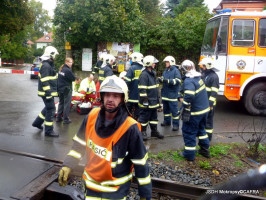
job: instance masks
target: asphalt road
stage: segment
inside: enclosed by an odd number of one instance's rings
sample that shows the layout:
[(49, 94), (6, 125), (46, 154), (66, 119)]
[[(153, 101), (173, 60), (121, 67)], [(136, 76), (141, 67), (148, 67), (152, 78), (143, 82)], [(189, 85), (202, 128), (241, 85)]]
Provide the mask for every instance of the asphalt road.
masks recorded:
[[(55, 131), (59, 133), (61, 137), (55, 138), (45, 137), (43, 132), (31, 126), (33, 121), (43, 108), (43, 103), (40, 97), (37, 96), (38, 79), (31, 80), (30, 75), (18, 74), (0, 74), (0, 148), (16, 151), (38, 154), (56, 159), (63, 160), (71, 147), (74, 134), (78, 131), (80, 125), (85, 115), (79, 115), (74, 108), (69, 115), (73, 123), (67, 125), (54, 122)], [(244, 132), (245, 139), (248, 139), (254, 131), (253, 122), (256, 126), (256, 131), (260, 131), (264, 121), (266, 121), (266, 117), (255, 117), (248, 115), (242, 106), (239, 102), (229, 102), (223, 97), (219, 95), (216, 110), (214, 127), (215, 125), (213, 144), (219, 142), (244, 142), (239, 136), (237, 132)], [(159, 124), (158, 129), (163, 132), (166, 137), (162, 140), (156, 139), (149, 140), (146, 144), (150, 152), (155, 153), (164, 150), (182, 148), (184, 143), (181, 131), (177, 132), (172, 132), (170, 127), (162, 128)], [(160, 123), (163, 119), (163, 113), (158, 113)], [(27, 69), (30, 67), (26, 67), (22, 69)]]

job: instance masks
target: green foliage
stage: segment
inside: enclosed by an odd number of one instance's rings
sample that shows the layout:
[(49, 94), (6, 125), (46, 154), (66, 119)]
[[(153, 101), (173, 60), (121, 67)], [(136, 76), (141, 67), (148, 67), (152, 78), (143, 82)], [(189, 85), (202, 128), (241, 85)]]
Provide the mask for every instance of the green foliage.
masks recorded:
[(234, 162), (234, 166), (237, 167), (243, 167), (244, 165), (242, 161), (238, 160)]
[(240, 158), (235, 154), (231, 154), (231, 155), (234, 159), (238, 160)]
[(149, 154), (150, 159), (151, 158), (163, 160), (170, 161), (176, 161), (174, 162), (184, 161), (185, 159), (179, 155), (177, 151), (167, 150), (169, 151), (160, 152), (156, 155), (152, 154)]
[(175, 13), (174, 12), (175, 8), (179, 5), (182, 0), (167, 0), (166, 5), (166, 16), (175, 17)]
[(218, 145), (211, 146), (210, 149), (210, 153), (211, 157), (220, 157), (222, 155), (227, 155), (230, 149), (232, 149), (232, 146), (227, 144), (216, 144)]
[(211, 169), (212, 167), (208, 161), (199, 161), (199, 164), (200, 168), (207, 169)]
[(186, 11), (187, 8), (192, 7), (202, 7), (200, 8), (204, 7), (203, 5), (203, 1), (205, 0), (181, 0), (179, 4), (174, 8), (174, 12), (175, 16), (176, 16)]
[(157, 19), (162, 16), (162, 13), (159, 6), (159, 0), (139, 0), (139, 6), (140, 12), (144, 14), (144, 18), (149, 22), (152, 24), (157, 24)]

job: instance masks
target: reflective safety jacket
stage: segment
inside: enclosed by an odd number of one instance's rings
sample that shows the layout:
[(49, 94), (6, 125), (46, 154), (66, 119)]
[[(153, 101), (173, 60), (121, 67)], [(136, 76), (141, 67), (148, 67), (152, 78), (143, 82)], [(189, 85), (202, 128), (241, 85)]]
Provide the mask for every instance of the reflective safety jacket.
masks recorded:
[(128, 102), (137, 103), (138, 103), (139, 93), (138, 87), (139, 77), (142, 71), (143, 67), (143, 65), (138, 64), (140, 63), (133, 62), (131, 66), (127, 72), (126, 77), (125, 75), (124, 79), (128, 86), (129, 92), (129, 97)]
[(181, 81), (181, 75), (179, 71), (176, 66), (170, 66), (168, 70), (168, 68), (166, 69), (165, 70), (162, 75), (164, 80), (167, 80), (167, 82), (163, 81), (163, 86), (161, 92), (162, 100), (169, 101), (177, 101), (179, 96), (178, 95), (179, 89), (180, 91)]
[(74, 141), (73, 146), (66, 158), (63, 165), (72, 168), (74, 168), (84, 154), (84, 150), (86, 149), (87, 161), (83, 176), (87, 190), (87, 198), (92, 199), (98, 199), (95, 197), (100, 197), (103, 199), (125, 199), (128, 191), (133, 174), (133, 168), (135, 171), (135, 177), (137, 178), (139, 185), (138, 189), (140, 197), (151, 197), (151, 181), (148, 164), (147, 162), (148, 156), (146, 149), (142, 141), (140, 126), (134, 119), (128, 116), (126, 109), (122, 106), (117, 113), (114, 120), (106, 122), (105, 117), (105, 112), (103, 108), (94, 108), (84, 120), (78, 132), (73, 139)]
[(54, 64), (52, 60), (44, 60), (41, 65), (39, 70), (38, 79), (38, 96), (44, 96), (47, 98), (51, 98), (57, 96), (58, 96), (57, 87), (57, 81), (58, 77)]
[(192, 78), (186, 77), (183, 84), (182, 90), (184, 93), (183, 102), (183, 107), (186, 109), (191, 111), (191, 115), (200, 115), (209, 112), (210, 109), (209, 104), (206, 88), (206, 87), (200, 76)]
[(95, 83), (94, 81), (89, 81), (88, 77), (84, 79), (83, 79), (80, 84), (80, 86), (78, 92), (81, 92), (85, 94), (85, 93), (87, 94), (91, 94), (92, 92), (96, 92), (96, 88)]
[(208, 96), (209, 100), (209, 104), (211, 107), (216, 105), (216, 97), (219, 90), (219, 78), (217, 74), (211, 69), (207, 70), (204, 70), (203, 72), (203, 76), (202, 76), (204, 83), (205, 83)]
[(99, 69), (100, 69), (102, 64), (103, 64), (103, 61), (102, 60), (98, 60), (95, 65), (96, 66), (93, 66), (92, 72), (93, 74), (98, 73)]
[[(156, 72), (153, 70), (150, 71), (146, 68), (147, 69), (143, 70), (139, 78), (139, 83), (138, 87), (139, 91), (139, 103), (138, 105), (143, 108), (158, 108), (159, 106), (159, 97), (158, 92), (159, 84), (156, 78)], [(148, 106), (145, 105), (145, 102), (148, 101)]]
[(107, 64), (109, 65), (107, 65), (104, 67), (99, 69), (99, 79), (100, 85), (106, 77), (114, 75), (113, 74), (113, 73), (111, 65)]

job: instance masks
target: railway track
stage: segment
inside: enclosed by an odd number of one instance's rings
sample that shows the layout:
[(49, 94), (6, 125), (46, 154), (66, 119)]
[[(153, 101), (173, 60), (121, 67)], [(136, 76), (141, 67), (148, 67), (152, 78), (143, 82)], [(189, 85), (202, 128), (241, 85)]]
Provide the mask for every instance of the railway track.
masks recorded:
[[(28, 183), (21, 188), (15, 191), (8, 197), (2, 197), (0, 192), (0, 199), (7, 200), (73, 200), (82, 200), (84, 197), (82, 193), (74, 187), (69, 185), (65, 187), (60, 187), (57, 182), (58, 174), (61, 167), (62, 161), (53, 159), (38, 155), (20, 152), (16, 152), (4, 149), (0, 149), (0, 153), (1, 152), (11, 157), (15, 155), (24, 158), (28, 158), (36, 160), (42, 162), (49, 163), (50, 167), (42, 172), (36, 177)], [(188, 184), (184, 184), (172, 181), (164, 180), (165, 179), (152, 178), (153, 192), (158, 200), (163, 196), (169, 196), (175, 199), (190, 200), (198, 199), (207, 192), (210, 188), (201, 187)], [(252, 200), (259, 199), (266, 199), (262, 197), (250, 195), (240, 195), (238, 199), (248, 199)], [(80, 166), (73, 170), (72, 176), (81, 176), (84, 166), (78, 165)], [(132, 188), (137, 188), (137, 183), (135, 179), (133, 179)]]

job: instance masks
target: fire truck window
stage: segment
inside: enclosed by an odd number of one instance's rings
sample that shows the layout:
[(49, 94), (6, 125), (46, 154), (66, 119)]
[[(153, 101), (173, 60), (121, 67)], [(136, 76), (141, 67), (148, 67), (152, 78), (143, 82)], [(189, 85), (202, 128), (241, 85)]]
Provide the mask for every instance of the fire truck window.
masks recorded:
[[(220, 53), (226, 53), (227, 49), (227, 44), (228, 28), (228, 18), (225, 18), (225, 16), (222, 20), (219, 36), (220, 36), (220, 47), (218, 47), (219, 54)], [(219, 44), (219, 39), (218, 42)]]
[(217, 37), (219, 30), (219, 29), (221, 18), (217, 18), (217, 19), (210, 21), (208, 23), (206, 27), (205, 33), (201, 50), (201, 52), (206, 53), (214, 53), (216, 45)]
[(266, 19), (261, 19), (259, 22), (259, 41), (258, 39), (259, 43), (259, 46), (262, 47), (266, 47)]
[(249, 47), (254, 45), (254, 28), (255, 24), (254, 20), (246, 20), (243, 19), (239, 20), (234, 20), (233, 23), (232, 43), (233, 46), (244, 46)]

